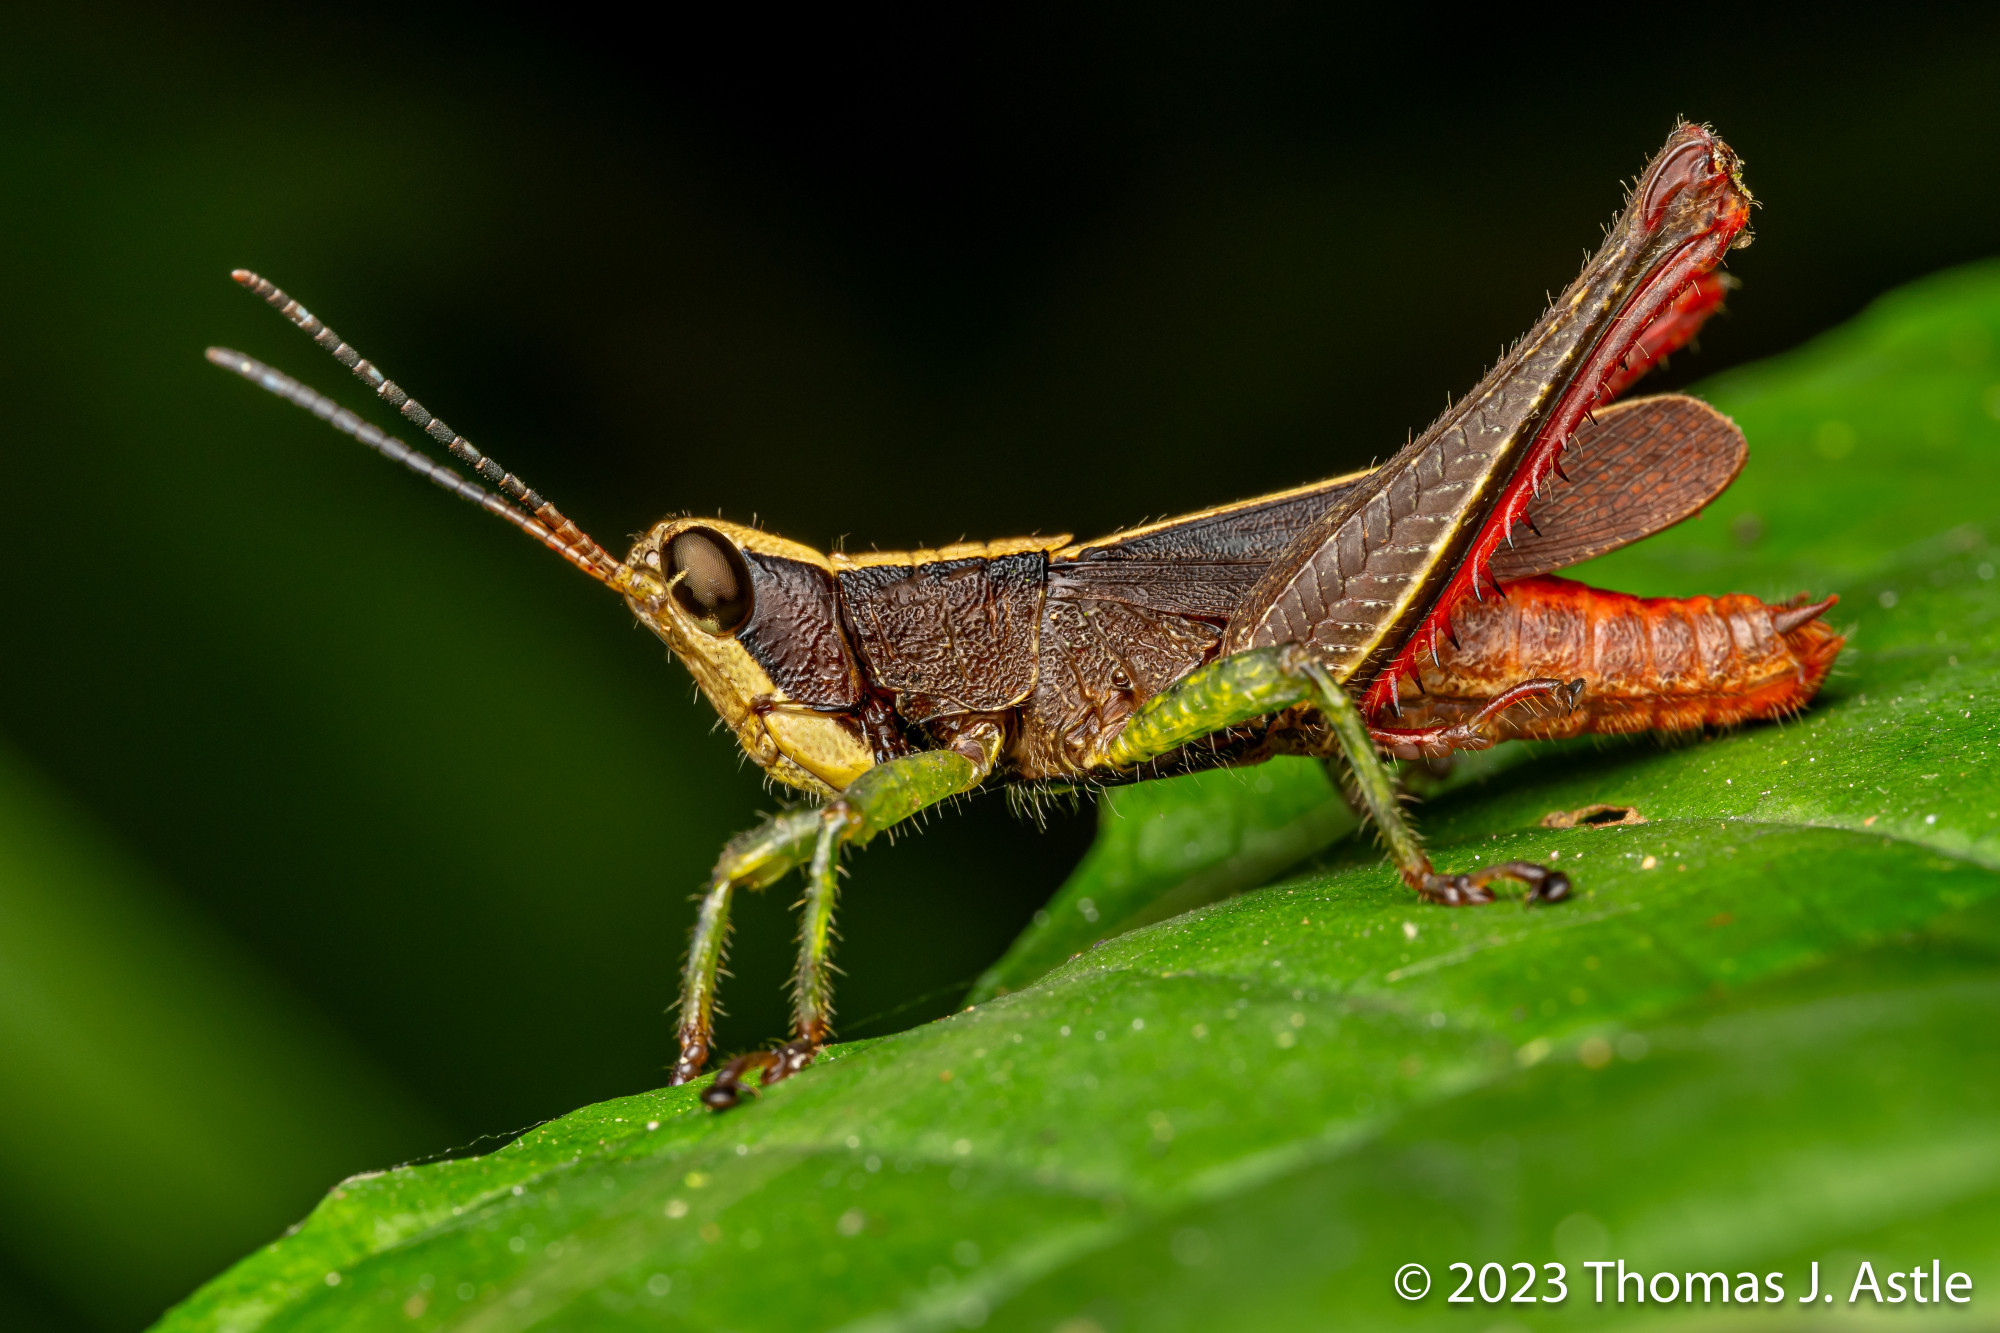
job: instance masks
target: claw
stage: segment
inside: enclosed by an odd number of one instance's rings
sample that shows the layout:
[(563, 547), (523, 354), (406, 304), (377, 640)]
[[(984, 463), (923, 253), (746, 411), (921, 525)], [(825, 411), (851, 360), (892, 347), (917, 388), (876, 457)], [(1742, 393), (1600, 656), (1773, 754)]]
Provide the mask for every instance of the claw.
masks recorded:
[(700, 1094), (700, 1100), (712, 1110), (724, 1110), (738, 1105), (745, 1092), (753, 1090), (745, 1078), (753, 1068), (766, 1071), (761, 1083), (771, 1082), (769, 1071), (780, 1063), (780, 1052), (758, 1051), (739, 1056), (730, 1061), (717, 1075), (713, 1083)]
[[(725, 1110), (739, 1105), (745, 1093), (780, 1082), (810, 1065), (820, 1049), (820, 1043), (799, 1037), (774, 1051), (753, 1052), (733, 1059), (718, 1074), (713, 1083), (700, 1094), (701, 1102), (712, 1110)], [(761, 1076), (753, 1086), (747, 1077), (752, 1070), (762, 1070)]]
[(1426, 877), (1420, 891), (1427, 900), (1448, 906), (1478, 905), (1492, 902), (1496, 897), (1488, 886), (1495, 879), (1512, 879), (1522, 884), (1526, 891), (1522, 899), (1525, 906), (1563, 901), (1571, 895), (1571, 883), (1565, 873), (1533, 863), (1515, 861), (1502, 863), (1467, 874), (1432, 874)]
[(1489, 903), (1495, 899), (1493, 893), (1482, 884), (1475, 883), (1472, 876), (1463, 874), (1450, 875), (1433, 873), (1426, 876), (1420, 892), (1426, 900), (1445, 906), (1468, 906)]
[(804, 1069), (813, 1063), (820, 1048), (820, 1043), (799, 1037), (780, 1049), (778, 1063), (763, 1077), (763, 1083), (767, 1085), (783, 1080)]

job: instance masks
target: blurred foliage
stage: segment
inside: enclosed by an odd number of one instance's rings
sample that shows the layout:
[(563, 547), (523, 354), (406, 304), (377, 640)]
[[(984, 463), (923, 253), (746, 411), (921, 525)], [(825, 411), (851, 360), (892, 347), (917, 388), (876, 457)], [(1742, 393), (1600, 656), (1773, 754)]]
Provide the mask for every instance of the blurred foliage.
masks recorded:
[(115, 848), (115, 841), (75, 811), (58, 807), (16, 757), (0, 750), (0, 1069), (0, 1114), (10, 1130), (0, 1141), (0, 1235), (14, 1252), (34, 1257), (78, 1293), (104, 1292), (92, 1312), (112, 1319), (132, 1316), (118, 1289), (99, 1282), (103, 1255), (117, 1253), (137, 1284), (158, 1290), (194, 1268), (228, 1260), (231, 1237), (254, 1237), (353, 1161), (382, 1160), (415, 1136), (442, 1130), (390, 1090), (348, 1044), (308, 1016)]
[[(1013, 993), (904, 1034), (829, 1050), (819, 1065), (726, 1116), (703, 1111), (690, 1088), (653, 1092), (581, 1110), (486, 1157), (344, 1182), (296, 1234), (249, 1258), (170, 1314), (162, 1329), (976, 1327), (1075, 1330), (1460, 1326), (1442, 1281), (1420, 1302), (1398, 1300), (1389, 1279), (1402, 1263), (1566, 1262), (1570, 1300), (1509, 1317), (1548, 1327), (1692, 1321), (1711, 1312), (1597, 1304), (1583, 1260), (1618, 1258), (1643, 1271), (1780, 1271), (1795, 1303), (1815, 1260), (1843, 1293), (1862, 1257), (1888, 1269), (1937, 1258), (1984, 1290), (2000, 1277), (2000, 1053), (1988, 1036), (2000, 1010), (2000, 546), (1988, 540), (2000, 466), (2000, 263), (1920, 283), (1797, 354), (1722, 377), (1704, 391), (1746, 427), (1752, 460), (1736, 486), (1703, 517), (1581, 572), (1591, 579), (1839, 592), (1852, 646), (1819, 703), (1798, 721), (1665, 748), (1649, 738), (1520, 748), (1531, 760), (1434, 801), (1426, 822), (1440, 863), (1560, 858), (1581, 892), (1554, 908), (1420, 906), (1365, 845), (1304, 876), (1107, 940)], [(1105, 885), (1122, 857), (1139, 876), (1213, 823), (1212, 852), (1274, 841), (1243, 822), (1302, 791), (1291, 826), (1316, 830), (1310, 766), (1274, 783), (1166, 782), (1114, 815), (1078, 880)], [(1546, 831), (1539, 816), (1600, 801), (1637, 806), (1647, 824)], [(1957, 1321), (1933, 1304), (1905, 1316)]]
[[(609, 542), (675, 508), (753, 514), (801, 540), (885, 545), (1063, 527), (1085, 533), (1313, 478), (1387, 452), (1534, 316), (1676, 113), (1710, 118), (1745, 154), (1763, 200), (1736, 310), (1672, 376), (1782, 350), (1918, 273), (2000, 251), (2000, 82), (1989, 77), (1999, 19), (1978, 7), (1848, 23), (1732, 15), (1726, 39), (1662, 40), (1650, 11), (1551, 30), (1506, 13), (1363, 33), (1343, 11), (1100, 5), (982, 16), (683, 16), (354, 5), (16, 8), (0, 46), (3, 459), (18, 531), (1, 574), (0, 728), (17, 809), (2, 913), (78, 904), (8, 978), (91, 978), (38, 991), (98, 1082), (45, 1083), (34, 1060), (0, 1061), (0, 1103), (24, 1109), (0, 1188), (0, 1325), (129, 1329), (304, 1211), (325, 1180), (462, 1145), (659, 1081), (688, 895), (725, 837), (770, 803), (653, 641), (561, 565), (201, 362), (207, 343), (239, 345), (359, 404), (354, 384), (223, 277), (240, 263), (268, 272)], [(863, 861), (843, 910), (843, 1030), (865, 1036), (947, 1012), (1046, 899), (1090, 838), (1087, 814), (1028, 828), (988, 798)], [(742, 1047), (782, 1030), (789, 896), (744, 901), (722, 1040)], [(106, 1144), (134, 1096), (213, 1132)], [(1202, 845), (1287, 835), (1277, 802)], [(244, 1085), (236, 1112), (218, 1108), (217, 1068)], [(287, 1134), (228, 1128), (261, 1105)]]

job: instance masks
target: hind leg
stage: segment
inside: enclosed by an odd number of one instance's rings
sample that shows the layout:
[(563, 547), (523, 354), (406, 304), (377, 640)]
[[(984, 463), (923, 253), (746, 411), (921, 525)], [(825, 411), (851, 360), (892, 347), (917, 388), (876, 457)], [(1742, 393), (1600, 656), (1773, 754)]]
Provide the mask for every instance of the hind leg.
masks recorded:
[(1103, 762), (1128, 769), (1231, 727), (1302, 703), (1314, 706), (1328, 722), (1368, 815), (1373, 819), (1404, 882), (1426, 899), (1451, 906), (1492, 901), (1490, 884), (1510, 878), (1525, 885), (1529, 902), (1553, 902), (1569, 896), (1567, 876), (1531, 863), (1509, 862), (1465, 874), (1441, 874), (1434, 868), (1402, 810), (1396, 777), (1377, 754), (1365, 720), (1343, 686), (1301, 645), (1287, 645), (1236, 653), (1203, 667), (1140, 707), (1105, 748)]
[(1508, 878), (1524, 885), (1528, 902), (1556, 902), (1568, 897), (1571, 887), (1565, 874), (1528, 862), (1505, 862), (1460, 875), (1437, 872), (1404, 815), (1394, 773), (1378, 758), (1370, 732), (1356, 704), (1318, 661), (1308, 660), (1300, 667), (1315, 685), (1315, 702), (1330, 724), (1361, 796), (1405, 882), (1426, 899), (1445, 905), (1464, 905), (1489, 902), (1494, 898), (1490, 884)]

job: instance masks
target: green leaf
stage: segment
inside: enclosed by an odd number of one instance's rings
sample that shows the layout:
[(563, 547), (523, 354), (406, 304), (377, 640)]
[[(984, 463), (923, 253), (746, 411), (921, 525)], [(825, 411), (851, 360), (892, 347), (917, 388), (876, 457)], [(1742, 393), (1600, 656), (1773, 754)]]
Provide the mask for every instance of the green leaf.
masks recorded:
[(1096, 942), (1253, 888), (1356, 830), (1357, 820), (1318, 762), (1286, 757), (1251, 769), (1217, 771), (1105, 790), (1099, 799), (1100, 833), (1082, 862), (1007, 952), (975, 985), (968, 999), (976, 1004), (1020, 988)]
[[(1937, 1260), (1990, 1286), (2000, 1238), (2000, 811), (1993, 739), (2000, 712), (2000, 555), (1979, 524), (2000, 517), (2000, 267), (1921, 283), (1799, 354), (1717, 380), (1708, 391), (1749, 433), (1751, 468), (1708, 516), (1583, 571), (1591, 581), (1647, 593), (1839, 591), (1853, 646), (1820, 702), (1800, 720), (1672, 747), (1645, 740), (1522, 748), (1422, 811), (1440, 862), (1560, 856), (1580, 895), (1554, 908), (1443, 909), (1414, 903), (1361, 839), (1298, 878), (1140, 927), (1150, 895), (1235, 889), (1332, 839), (1331, 790), (1307, 767), (1120, 792), (1108, 806), (1103, 840), (1051, 913), (987, 979), (998, 998), (912, 1032), (829, 1050), (815, 1068), (728, 1116), (703, 1113), (689, 1089), (652, 1092), (573, 1113), (488, 1156), (346, 1181), (298, 1230), (224, 1274), (167, 1317), (165, 1329), (974, 1327), (1094, 1330), (1492, 1323), (1514, 1310), (1451, 1307), (1452, 1262), (1566, 1263), (1569, 1300), (1529, 1311), (1534, 1322), (1701, 1319), (1710, 1311), (1595, 1302), (1583, 1262), (1606, 1257), (1645, 1272), (1776, 1272), (1794, 1306), (1816, 1261), (1843, 1303), (1861, 1258), (1884, 1270)], [(1546, 831), (1540, 816), (1596, 801), (1636, 805), (1648, 824)], [(1410, 1261), (1430, 1266), (1431, 1294), (1400, 1301), (1390, 1278)]]

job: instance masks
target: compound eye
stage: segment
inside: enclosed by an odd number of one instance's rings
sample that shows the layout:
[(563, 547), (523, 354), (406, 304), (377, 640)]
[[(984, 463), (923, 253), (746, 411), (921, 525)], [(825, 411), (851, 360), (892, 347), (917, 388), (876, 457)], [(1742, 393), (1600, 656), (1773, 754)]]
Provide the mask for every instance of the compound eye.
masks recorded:
[(665, 553), (666, 573), (670, 579), (679, 576), (672, 594), (681, 607), (708, 633), (719, 636), (731, 635), (749, 619), (753, 605), (750, 574), (742, 555), (729, 540), (713, 530), (692, 527), (671, 538)]

